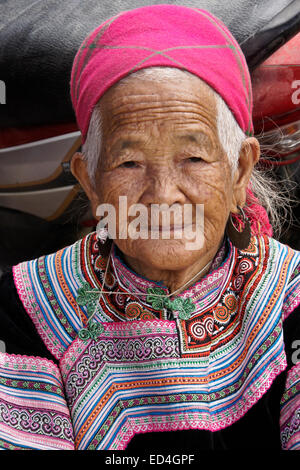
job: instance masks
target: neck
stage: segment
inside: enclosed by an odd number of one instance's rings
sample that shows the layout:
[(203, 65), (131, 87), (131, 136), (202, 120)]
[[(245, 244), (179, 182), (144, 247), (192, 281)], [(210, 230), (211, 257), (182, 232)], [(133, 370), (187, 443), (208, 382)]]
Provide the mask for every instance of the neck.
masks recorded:
[(125, 261), (130, 268), (138, 274), (153, 281), (162, 282), (164, 286), (168, 288), (169, 292), (171, 293), (183, 287), (187, 288), (206, 275), (209, 271), (213, 260), (221, 244), (216, 248), (208, 252), (199, 259), (198, 259), (192, 264), (181, 269), (171, 270), (158, 269), (144, 264), (141, 260), (130, 257), (124, 254), (123, 255)]

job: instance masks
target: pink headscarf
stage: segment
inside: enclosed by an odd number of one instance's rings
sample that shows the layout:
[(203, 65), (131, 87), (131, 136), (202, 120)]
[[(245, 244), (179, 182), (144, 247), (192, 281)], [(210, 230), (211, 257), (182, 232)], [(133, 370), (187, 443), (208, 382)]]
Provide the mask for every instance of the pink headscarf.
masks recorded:
[[(228, 106), (242, 130), (248, 135), (253, 135), (252, 110), (252, 92), (251, 81), (245, 58), (237, 42), (223, 23), (207, 11), (175, 5), (152, 5), (124, 12), (106, 21), (89, 34), (80, 47), (74, 59), (71, 75), (71, 97), (83, 143), (85, 142), (91, 116), (94, 106), (108, 89), (124, 77), (138, 70), (155, 66), (173, 67), (189, 71), (203, 80), (221, 96)], [(270, 234), (270, 226), (267, 222), (268, 218), (265, 212), (258, 226), (253, 219), (252, 226)], [(259, 211), (252, 210), (248, 215), (252, 220), (255, 213), (262, 215), (262, 209), (260, 205)]]

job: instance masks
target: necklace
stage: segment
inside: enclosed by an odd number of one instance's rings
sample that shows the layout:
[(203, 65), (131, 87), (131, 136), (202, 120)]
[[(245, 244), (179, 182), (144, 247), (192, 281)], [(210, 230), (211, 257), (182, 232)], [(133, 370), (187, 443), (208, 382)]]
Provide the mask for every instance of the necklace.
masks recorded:
[[(153, 287), (147, 288), (147, 294), (146, 301), (151, 304), (155, 310), (168, 309), (172, 311), (175, 318), (174, 312), (177, 312), (177, 317), (182, 320), (186, 320), (190, 318), (191, 314), (195, 309), (195, 305), (190, 298), (184, 299), (180, 297), (175, 298), (172, 302), (170, 298), (181, 291), (199, 276), (211, 265), (212, 261), (209, 261), (205, 266), (183, 285), (167, 295), (161, 287)], [(78, 290), (76, 300), (78, 305), (86, 306), (89, 317), (87, 324), (87, 328), (81, 328), (78, 333), (78, 335), (82, 340), (95, 339), (105, 330), (101, 323), (91, 322), (97, 310), (97, 305), (104, 293), (112, 294), (112, 291), (105, 291), (104, 287), (111, 258), (112, 246), (111, 246), (101, 288), (100, 290), (96, 289), (91, 289), (90, 285), (86, 283), (80, 288)], [(118, 295), (126, 295), (131, 294), (137, 298), (145, 295), (144, 293), (128, 292), (120, 293), (119, 291)]]

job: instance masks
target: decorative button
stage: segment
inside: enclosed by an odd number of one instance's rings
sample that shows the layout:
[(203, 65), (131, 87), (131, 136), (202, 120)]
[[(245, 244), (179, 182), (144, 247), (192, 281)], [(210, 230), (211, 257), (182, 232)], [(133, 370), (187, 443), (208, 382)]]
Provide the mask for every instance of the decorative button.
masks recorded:
[(78, 304), (82, 306), (86, 306), (88, 315), (92, 314), (99, 296), (100, 292), (96, 289), (91, 288), (91, 287), (88, 283), (84, 283), (82, 287), (78, 289), (77, 294), (76, 300)]
[(96, 340), (103, 332), (105, 328), (102, 324), (94, 322), (88, 322), (88, 326), (87, 328), (83, 328), (78, 332), (78, 336), (81, 340), (86, 342), (90, 339), (92, 339)]
[(147, 302), (150, 303), (155, 310), (160, 310), (163, 308), (165, 308), (178, 312), (178, 317), (183, 320), (187, 320), (191, 317), (191, 313), (195, 310), (195, 306), (190, 298), (184, 299), (180, 297), (175, 298), (173, 302), (169, 297), (167, 297), (164, 290), (160, 288), (147, 288)]

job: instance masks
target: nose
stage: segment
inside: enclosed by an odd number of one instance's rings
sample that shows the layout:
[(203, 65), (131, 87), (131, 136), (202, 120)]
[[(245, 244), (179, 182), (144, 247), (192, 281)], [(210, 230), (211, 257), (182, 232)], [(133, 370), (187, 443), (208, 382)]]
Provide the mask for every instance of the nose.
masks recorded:
[(143, 203), (147, 205), (154, 204), (168, 204), (170, 207), (174, 204), (184, 204), (186, 201), (186, 197), (181, 186), (182, 182), (176, 173), (177, 172), (168, 167), (161, 167), (157, 166), (156, 168), (149, 171), (147, 175), (147, 185), (143, 194)]

